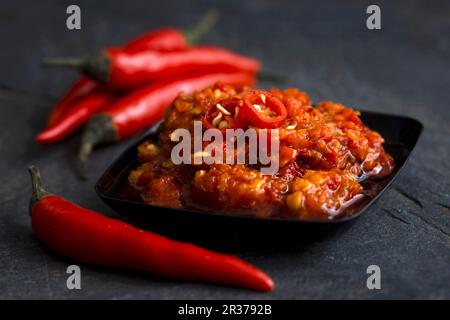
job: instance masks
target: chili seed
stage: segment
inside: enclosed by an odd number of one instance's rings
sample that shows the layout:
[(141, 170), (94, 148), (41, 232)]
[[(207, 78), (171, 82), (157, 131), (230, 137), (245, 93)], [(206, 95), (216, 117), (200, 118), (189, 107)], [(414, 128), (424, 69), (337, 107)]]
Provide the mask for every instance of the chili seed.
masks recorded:
[(266, 102), (266, 98), (264, 94), (260, 94), (260, 97), (263, 103), (265, 104)]
[(216, 103), (216, 108), (220, 111), (225, 115), (231, 115), (231, 113), (218, 103), (217, 105)]
[(212, 124), (213, 126), (217, 126), (220, 121), (222, 117), (222, 113), (220, 111), (219, 114), (212, 120)]
[(257, 111), (261, 112), (262, 111), (262, 107), (260, 105), (256, 104), (253, 105), (253, 106)]

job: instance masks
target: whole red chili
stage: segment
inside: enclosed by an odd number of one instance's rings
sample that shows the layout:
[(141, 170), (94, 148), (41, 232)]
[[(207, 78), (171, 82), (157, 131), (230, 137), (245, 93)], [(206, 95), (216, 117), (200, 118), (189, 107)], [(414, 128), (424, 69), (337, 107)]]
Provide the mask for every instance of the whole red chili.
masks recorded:
[(244, 94), (243, 99), (244, 100), (243, 111), (250, 123), (259, 128), (264, 128), (273, 129), (279, 127), (287, 117), (287, 111), (282, 101), (268, 92), (263, 90), (251, 90)]
[(177, 96), (182, 91), (188, 94), (206, 87), (218, 81), (238, 87), (254, 84), (255, 79), (254, 75), (243, 72), (237, 72), (229, 73), (219, 72), (217, 73), (200, 73), (176, 78), (156, 83), (133, 92), (120, 99), (110, 107), (90, 119), (82, 135), (79, 155), (80, 173), (82, 177), (86, 178), (86, 164), (88, 157), (92, 151), (93, 147), (100, 143), (107, 142), (114, 142), (127, 138), (148, 128), (154, 124), (162, 118), (164, 111)]
[(133, 226), (120, 221), (106, 217), (96, 212), (82, 208), (73, 203), (45, 191), (41, 183), (39, 171), (36, 167), (32, 166), (28, 168), (31, 175), (33, 191), (29, 206), (33, 230), (39, 239), (53, 250), (81, 262), (95, 265), (139, 270), (162, 276), (188, 280), (200, 281), (240, 287), (261, 291), (270, 291), (275, 287), (271, 278), (262, 271), (238, 258), (210, 251), (191, 244), (175, 241), (154, 233), (141, 230)]
[(70, 58), (64, 59), (48, 59), (46, 64), (57, 65), (63, 65), (79, 68), (86, 73), (108, 85), (109, 87), (117, 89), (127, 89), (136, 87), (147, 84), (152, 81), (165, 78), (176, 75), (185, 74), (200, 70), (218, 70), (243, 71), (255, 73), (260, 69), (260, 63), (258, 60), (237, 54), (222, 48), (212, 47), (196, 47), (182, 50), (163, 53), (156, 51), (142, 51), (134, 53), (130, 53), (117, 49), (110, 49), (83, 59)]
[(69, 108), (71, 104), (74, 100), (78, 98), (86, 95), (102, 86), (103, 86), (99, 81), (87, 76), (82, 76), (74, 83), (64, 95), (57, 103), (53, 109), (48, 117), (47, 122), (47, 126), (50, 126), (57, 122)]
[[(163, 28), (142, 34), (142, 35), (129, 41), (122, 49), (124, 52), (133, 53), (150, 50), (165, 52), (179, 50), (187, 48), (189, 43), (193, 43), (207, 31), (208, 31), (217, 20), (218, 14), (214, 11), (210, 11), (204, 17), (195, 27), (185, 32), (174, 28)], [(53, 110), (48, 117), (47, 126), (50, 126), (60, 119), (70, 106), (74, 99), (86, 95), (103, 86), (100, 82), (87, 76), (83, 76), (72, 85), (62, 99), (58, 102)]]
[(54, 143), (60, 141), (68, 136), (81, 126), (87, 121), (88, 121), (92, 114), (99, 112), (113, 102), (117, 96), (111, 92), (102, 88), (99, 88), (85, 96), (80, 97), (73, 102), (68, 110), (64, 114), (62, 118), (54, 124), (48, 127), (38, 134), (36, 137), (37, 142), (44, 144)]

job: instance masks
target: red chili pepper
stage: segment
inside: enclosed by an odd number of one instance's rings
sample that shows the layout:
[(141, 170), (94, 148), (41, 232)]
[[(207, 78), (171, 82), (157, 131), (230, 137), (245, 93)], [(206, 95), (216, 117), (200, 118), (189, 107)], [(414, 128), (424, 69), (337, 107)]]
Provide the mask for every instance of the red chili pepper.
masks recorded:
[[(211, 105), (207, 110), (203, 118), (203, 125), (206, 129), (219, 128), (224, 134), (226, 131), (226, 129), (235, 129), (244, 128), (247, 126), (248, 122), (243, 112), (241, 112), (243, 103), (242, 99), (237, 98), (233, 97), (234, 98), (227, 98), (220, 101), (216, 104)], [(225, 113), (219, 108), (223, 108), (228, 113)]]
[(244, 102), (243, 111), (250, 122), (255, 126), (259, 128), (268, 128), (273, 129), (279, 127), (287, 117), (287, 111), (282, 101), (268, 92), (263, 90), (252, 90), (246, 93), (245, 93), (243, 98)]
[(100, 266), (133, 269), (168, 277), (186, 280), (200, 281), (240, 287), (261, 291), (270, 291), (275, 287), (271, 278), (261, 270), (236, 257), (226, 255), (207, 250), (191, 244), (175, 241), (154, 233), (141, 230), (133, 226), (120, 221), (106, 217), (96, 212), (81, 207), (58, 196), (53, 195), (44, 190), (41, 183), (38, 169), (33, 166), (28, 168), (32, 179), (33, 191), (30, 203), (30, 212), (33, 230), (39, 239), (53, 250), (81, 262)]
[(79, 68), (96, 79), (106, 83), (109, 87), (117, 89), (128, 89), (144, 85), (156, 80), (170, 77), (171, 76), (185, 74), (200, 70), (219, 70), (257, 72), (260, 67), (260, 62), (255, 59), (236, 54), (225, 49), (213, 47), (196, 47), (183, 50), (163, 53), (156, 51), (142, 51), (135, 53), (130, 53), (117, 49), (110, 49), (100, 53), (84, 59), (57, 59), (47, 60), (47, 64), (71, 66)]
[(36, 136), (37, 143), (48, 144), (57, 142), (67, 137), (87, 121), (88, 121), (92, 114), (99, 112), (110, 104), (116, 99), (116, 95), (104, 89), (101, 88), (92, 92), (85, 96), (79, 98), (72, 103), (68, 111), (65, 112), (63, 117), (54, 124), (48, 127)]
[(153, 84), (133, 92), (122, 98), (106, 110), (99, 114), (92, 117), (88, 123), (83, 133), (79, 152), (80, 170), (81, 176), (85, 178), (86, 162), (94, 146), (103, 142), (115, 142), (129, 137), (153, 125), (162, 118), (164, 111), (177, 96), (182, 91), (188, 94), (206, 87), (218, 81), (238, 87), (254, 84), (255, 76), (249, 73), (241, 72), (228, 73), (220, 72), (218, 73), (202, 73), (194, 75), (180, 77)]
[(171, 28), (163, 28), (143, 34), (136, 38), (131, 40), (127, 44), (124, 48), (127, 52), (136, 52), (145, 50), (170, 51), (177, 50), (188, 47), (188, 43), (185, 38), (184, 34), (179, 30), (175, 28)]
[(57, 122), (68, 109), (70, 106), (71, 102), (80, 97), (86, 95), (102, 86), (103, 86), (100, 82), (87, 76), (83, 76), (75, 82), (58, 102), (50, 114), (47, 121), (47, 126), (50, 126)]

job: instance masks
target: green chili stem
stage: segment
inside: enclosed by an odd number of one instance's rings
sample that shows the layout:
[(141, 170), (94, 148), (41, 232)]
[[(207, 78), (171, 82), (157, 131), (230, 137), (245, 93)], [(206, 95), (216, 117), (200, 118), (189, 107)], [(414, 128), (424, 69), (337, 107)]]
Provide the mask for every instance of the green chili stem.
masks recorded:
[(219, 14), (217, 10), (212, 10), (208, 12), (207, 13), (197, 25), (192, 28), (185, 31), (184, 33), (185, 37), (190, 44), (194, 44), (216, 24), (219, 18)]
[(63, 58), (44, 58), (42, 61), (43, 64), (47, 66), (66, 66), (70, 67), (79, 68), (84, 66), (86, 62), (86, 60), (82, 58), (77, 58), (65, 57)]

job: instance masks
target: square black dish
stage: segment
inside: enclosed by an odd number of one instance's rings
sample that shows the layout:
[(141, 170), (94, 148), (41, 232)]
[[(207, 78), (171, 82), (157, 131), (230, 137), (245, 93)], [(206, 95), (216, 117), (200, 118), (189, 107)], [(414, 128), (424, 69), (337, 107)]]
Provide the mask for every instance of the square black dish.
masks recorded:
[(390, 176), (378, 181), (370, 181), (364, 187), (367, 196), (354, 207), (347, 209), (352, 211), (352, 215), (344, 218), (327, 221), (307, 221), (296, 219), (259, 218), (255, 217), (230, 215), (190, 209), (177, 209), (148, 205), (141, 201), (127, 199), (123, 193), (123, 189), (127, 182), (129, 171), (138, 167), (137, 146), (147, 139), (158, 140), (154, 130), (145, 134), (143, 138), (126, 150), (104, 173), (96, 184), (95, 189), (98, 195), (112, 208), (119, 213), (128, 216), (136, 221), (166, 224), (186, 224), (223, 226), (228, 223), (232, 226), (243, 225), (306, 224), (331, 224), (351, 220), (357, 217), (368, 209), (396, 178), (412, 152), (421, 134), (423, 127), (419, 121), (408, 117), (370, 112), (361, 112), (361, 120), (371, 129), (380, 133), (385, 139), (385, 150), (395, 158), (396, 166), (394, 171)]

